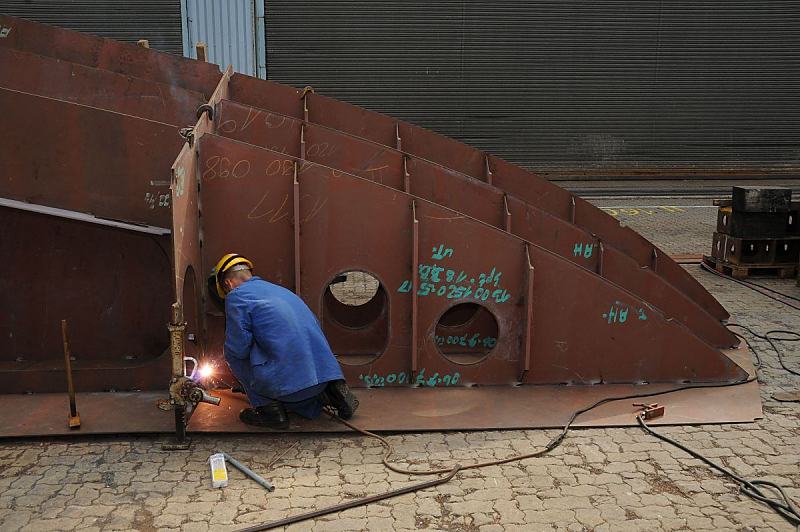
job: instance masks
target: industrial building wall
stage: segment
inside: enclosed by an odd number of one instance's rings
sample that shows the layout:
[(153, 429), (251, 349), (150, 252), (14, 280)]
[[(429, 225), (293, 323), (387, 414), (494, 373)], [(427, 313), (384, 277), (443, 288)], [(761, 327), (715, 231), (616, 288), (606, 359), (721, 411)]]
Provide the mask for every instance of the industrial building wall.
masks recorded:
[(183, 0), (185, 13), (184, 52), (185, 57), (197, 58), (195, 43), (202, 42), (207, 44), (208, 61), (223, 66), (231, 65), (235, 71), (260, 78), (265, 78), (265, 54), (264, 43), (263, 0)]
[(135, 42), (140, 39), (147, 39), (151, 48), (180, 55), (183, 53), (181, 10), (181, 0), (0, 0), (0, 13), (21, 17), (40, 22), (110, 38), (125, 42)]
[(800, 79), (800, 2), (776, 0), (677, 0), (672, 2), (572, 0), (533, 1), (523, 0), (370, 0), (266, 0), (267, 78), (297, 86), (311, 85), (322, 93), (423, 125), (554, 177), (753, 177), (795, 174), (800, 157), (800, 106), (796, 105)]

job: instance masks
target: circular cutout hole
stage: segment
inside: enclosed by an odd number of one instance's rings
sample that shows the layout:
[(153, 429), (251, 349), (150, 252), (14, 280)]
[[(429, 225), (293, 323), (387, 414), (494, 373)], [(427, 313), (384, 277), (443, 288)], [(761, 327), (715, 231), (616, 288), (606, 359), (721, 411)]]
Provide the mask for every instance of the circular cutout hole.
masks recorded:
[(377, 359), (385, 350), (388, 340), (388, 296), (383, 286), (375, 276), (363, 271), (347, 271), (336, 276), (329, 284), (323, 296), (323, 326), (328, 341), (339, 362), (346, 365), (356, 365), (367, 364)]
[(345, 305), (357, 307), (362, 306), (370, 302), (376, 295), (381, 286), (377, 278), (367, 272), (359, 271), (350, 271), (341, 274), (334, 278), (329, 286), (329, 290), (336, 300)]
[(446, 359), (453, 363), (462, 365), (475, 364), (485, 360), (496, 346), (498, 339), (499, 327), (495, 316), (484, 306), (474, 303), (462, 303), (454, 306), (444, 312), (437, 322), (434, 334), (434, 340), (439, 351)]
[(450, 308), (450, 309), (443, 314), (439, 321), (438, 325), (442, 327), (446, 327), (450, 328), (455, 327), (460, 327), (468, 325), (478, 314), (482, 307), (480, 305), (473, 303), (463, 303)]

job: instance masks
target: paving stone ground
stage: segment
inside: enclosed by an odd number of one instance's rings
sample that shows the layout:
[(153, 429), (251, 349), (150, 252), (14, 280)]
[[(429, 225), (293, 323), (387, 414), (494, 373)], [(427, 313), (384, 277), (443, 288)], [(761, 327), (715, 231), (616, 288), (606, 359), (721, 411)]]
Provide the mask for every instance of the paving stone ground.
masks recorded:
[[(376, 442), (357, 435), (250, 435), (196, 436), (191, 452), (162, 452), (159, 446), (165, 437), (111, 437), (0, 441), (0, 530), (181, 530), (185, 531), (232, 530), (415, 483), (420, 480), (389, 472), (379, 463), (383, 449)], [(415, 529), (492, 532), (523, 530), (796, 530), (765, 506), (742, 495), (736, 485), (678, 449), (650, 437), (637, 428), (574, 430), (560, 447), (545, 457), (463, 473), (448, 484), (293, 526), (290, 530), (410, 530)], [(760, 379), (765, 418), (753, 424), (715, 425), (657, 428), (747, 477), (768, 479), (788, 487), (788, 493), (800, 503), (800, 404), (776, 402), (771, 394), (800, 388), (800, 379), (784, 372), (765, 342), (753, 341), (762, 361)], [(429, 461), (437, 465), (500, 458), (541, 447), (557, 432), (550, 430), (390, 434), (398, 456), (420, 467)], [(691, 265), (687, 267), (729, 310), (735, 320), (758, 330), (800, 329), (799, 313)], [(287, 452), (266, 474), (278, 488), (269, 494), (233, 470), (228, 488), (211, 489), (207, 461), (209, 454), (223, 450), (264, 473), (276, 454)], [(710, 245), (710, 231), (704, 229), (706, 244), (698, 233), (694, 245), (662, 219), (660, 231), (642, 222), (652, 239), (666, 251), (700, 253), (698, 245)], [(759, 281), (799, 298), (800, 291), (791, 280)], [(782, 344), (787, 363), (800, 368), (800, 359), (793, 344)], [(656, 215), (627, 214), (631, 226)]]
[(701, 253), (710, 254), (711, 249), (712, 233), (716, 229), (717, 219), (717, 209), (710, 198), (641, 198), (634, 200), (604, 199), (591, 201), (623, 223), (631, 227), (669, 254), (690, 253)]

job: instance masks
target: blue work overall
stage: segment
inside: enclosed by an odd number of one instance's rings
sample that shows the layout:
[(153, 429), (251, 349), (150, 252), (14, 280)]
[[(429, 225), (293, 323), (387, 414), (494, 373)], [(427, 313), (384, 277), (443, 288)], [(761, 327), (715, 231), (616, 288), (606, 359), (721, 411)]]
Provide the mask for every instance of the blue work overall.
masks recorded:
[(291, 291), (254, 276), (227, 294), (225, 301), (226, 325), (225, 357), (234, 375), (243, 386), (251, 405), (256, 408), (277, 400), (284, 403), (287, 409), (309, 418), (318, 416), (322, 407), (319, 395), (330, 381), (344, 378), (340, 367), (332, 352), (316, 317), (302, 300)]

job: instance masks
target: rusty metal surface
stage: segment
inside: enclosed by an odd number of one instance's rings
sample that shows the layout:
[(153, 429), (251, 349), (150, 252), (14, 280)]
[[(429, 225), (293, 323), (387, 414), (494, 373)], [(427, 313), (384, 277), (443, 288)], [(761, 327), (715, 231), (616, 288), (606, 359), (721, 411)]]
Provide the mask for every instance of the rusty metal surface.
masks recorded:
[(164, 227), (170, 227), (170, 212), (169, 169), (183, 142), (174, 126), (89, 107), (0, 88), (0, 113), (3, 117), (4, 128), (0, 128), (0, 166), (3, 170), (0, 180), (0, 197), (8, 198), (92, 214), (103, 217)]
[(222, 75), (218, 66), (104, 38), (89, 35), (6, 15), (0, 15), (0, 28), (3, 28), (4, 37), (0, 39), (0, 47), (11, 48), (78, 64), (185, 88), (210, 96)]
[[(598, 386), (543, 386), (450, 388), (444, 389), (375, 388), (354, 390), (360, 401), (357, 423), (364, 429), (379, 431), (403, 431), (546, 428), (563, 426), (575, 410), (606, 397), (662, 391), (675, 388), (670, 384), (626, 385), (617, 384)], [(68, 395), (64, 393), (26, 395), (0, 394), (0, 438), (8, 437), (134, 433), (167, 433), (174, 429), (172, 412), (160, 410), (156, 405), (168, 395), (165, 389), (161, 391), (132, 393), (77, 393), (83, 423), (78, 431), (70, 431), (64, 419), (69, 409)], [(664, 416), (653, 420), (653, 424), (747, 423), (762, 417), (758, 382), (729, 387), (696, 389), (658, 396), (648, 401), (668, 405)], [(225, 390), (215, 390), (214, 394), (222, 398), (220, 407), (201, 404), (191, 417), (188, 430), (195, 433), (251, 433), (273, 431), (243, 424), (238, 417), (239, 411), (249, 406), (243, 395)], [(632, 405), (641, 399), (608, 403), (580, 417), (575, 427), (636, 426), (634, 415), (641, 409)], [(287, 432), (341, 432), (348, 429), (324, 417), (312, 421), (290, 416), (291, 426)], [(749, 349), (744, 346), (729, 352), (751, 375), (754, 371)], [(403, 405), (402, 411), (394, 414), (386, 405)], [(120, 411), (134, 411), (138, 414), (121, 419)]]
[(69, 411), (69, 400), (66, 392), (58, 393), (41, 393), (32, 395), (10, 394), (0, 395), (0, 438), (39, 436), (59, 436), (64, 435), (77, 436), (94, 434), (147, 433), (166, 433), (174, 431), (173, 412), (157, 409), (157, 402), (167, 396), (167, 390), (162, 391), (101, 393), (76, 393), (76, 401), (80, 408), (81, 424), (80, 429), (69, 429), (66, 422)]
[[(672, 386), (663, 385), (544, 386), (431, 389), (357, 389), (353, 391), (361, 402), (357, 422), (360, 427), (375, 431), (406, 431), (553, 428), (563, 426), (574, 410), (609, 396), (668, 389)], [(67, 394), (0, 395), (0, 438), (39, 436), (139, 433), (168, 433), (174, 430), (173, 414), (156, 408), (157, 402), (167, 396), (166, 390), (159, 392), (77, 394), (82, 424), (78, 431), (66, 427), (65, 417), (69, 410)], [(748, 423), (762, 417), (757, 382), (739, 386), (686, 391), (660, 396), (656, 400), (667, 405), (665, 416), (653, 420), (653, 425), (727, 423)], [(239, 411), (249, 406), (243, 395), (217, 390), (214, 394), (222, 397), (221, 406), (201, 404), (191, 418), (188, 427), (190, 433), (255, 433), (269, 431), (242, 424), (238, 417)], [(641, 408), (632, 406), (633, 400), (605, 404), (580, 418), (575, 427), (635, 426), (635, 413)], [(325, 417), (310, 422), (290, 415), (291, 426), (287, 432), (345, 432), (347, 428)], [(121, 419), (119, 412), (134, 411), (138, 414)], [(402, 411), (393, 412), (386, 405), (402, 405)]]
[[(468, 176), (488, 183), (552, 214), (584, 229), (635, 259), (640, 265), (649, 267), (695, 301), (718, 320), (727, 319), (727, 312), (699, 283), (674, 263), (658, 248), (599, 209), (533, 173), (466, 145), (428, 130), (310, 92), (304, 99), (304, 112), (302, 116), (290, 115), (356, 135), (367, 135), (366, 138), (423, 159), (431, 161)], [(275, 100), (259, 93), (253, 86), (262, 85), (263, 81), (237, 74), (231, 81), (231, 92), (233, 100), (266, 110), (282, 111), (273, 107)], [(278, 91), (274, 82), (269, 90)]]
[[(360, 270), (374, 274), (386, 291), (390, 324), (385, 350), (367, 364), (351, 365), (342, 359), (348, 380), (364, 384), (363, 375), (383, 377), (386, 383), (394, 375), (394, 384), (418, 383), (440, 386), (456, 377), (457, 384), (567, 383), (717, 381), (736, 380), (744, 376), (741, 369), (720, 352), (697, 338), (685, 327), (655, 311), (632, 294), (565, 259), (534, 245), (527, 246), (534, 274), (529, 276), (526, 269), (526, 243), (510, 234), (468, 218), (459, 213), (365, 179), (257, 147), (206, 134), (198, 140), (203, 212), (203, 262), (210, 265), (231, 245), (256, 261), (258, 272), (275, 283), (289, 284), (299, 266), (301, 295), (318, 315), (323, 315), (325, 295), (332, 280), (345, 271)], [(454, 303), (475, 302), (490, 310), (500, 327), (491, 355), (479, 364), (455, 364), (439, 353), (434, 334), (437, 321)], [(300, 265), (291, 263), (295, 217), (300, 224)], [(288, 208), (296, 166), (301, 208), (297, 214)], [(418, 219), (418, 266), (413, 266), (412, 207)], [(419, 270), (421, 285), (417, 293), (409, 289), (413, 270)], [(525, 330), (526, 306), (530, 305), (533, 318), (530, 330)], [(523, 352), (521, 338), (532, 337), (530, 352)], [(415, 299), (419, 308), (416, 323), (410, 318)], [(221, 345), (210, 344), (207, 351), (221, 353)], [(417, 331), (418, 344), (410, 344), (412, 329)], [(532, 300), (528, 297), (528, 282), (533, 283)], [(656, 342), (654, 338), (669, 338), (669, 342)], [(363, 224), (374, 219), (381, 224)], [(221, 322), (208, 326), (221, 328)]]
[[(195, 334), (204, 328), (204, 320), (200, 312), (201, 286), (207, 274), (202, 268), (200, 252), (201, 243), (200, 210), (197, 177), (200, 170), (197, 166), (195, 139), (200, 137), (212, 127), (212, 120), (208, 113), (202, 113), (193, 128), (192, 139), (183, 146), (171, 167), (171, 176), (170, 189), (173, 199), (172, 209), (173, 245), (172, 254), (175, 285), (174, 290), (176, 301), (184, 307), (184, 317), (189, 324), (187, 334)], [(222, 75), (209, 101), (213, 105), (228, 96), (228, 81), (232, 72), (230, 66)], [(186, 350), (191, 354), (202, 354), (203, 345), (198, 344)]]
[[(672, 387), (664, 384), (638, 386), (617, 384), (600, 386), (532, 386), (514, 387), (452, 388), (444, 390), (395, 388), (383, 390), (359, 389), (354, 391), (360, 402), (357, 422), (360, 427), (375, 431), (420, 431), (549, 428), (562, 427), (576, 409), (584, 407), (606, 397), (661, 391)], [(658, 397), (669, 404), (665, 415), (652, 423), (657, 425), (723, 423), (746, 423), (762, 417), (757, 384), (753, 382), (736, 387), (686, 391)], [(202, 404), (191, 418), (188, 428), (189, 432), (228, 432), (239, 433), (262, 432), (267, 430), (244, 425), (238, 418), (238, 411), (249, 406), (243, 396), (221, 391), (222, 401), (220, 408)], [(642, 409), (631, 405), (637, 401), (623, 401), (604, 405), (582, 417), (574, 426), (592, 427), (635, 426), (635, 413)], [(324, 417), (311, 421), (292, 416), (289, 432), (341, 432), (345, 430), (342, 425)], [(402, 405), (402, 412), (390, 416), (387, 405)]]
[[(26, 305), (0, 318), (0, 382), (6, 393), (63, 391), (65, 379), (58, 335), (59, 320), (69, 319), (76, 391), (165, 389), (172, 372), (166, 324), (171, 301), (182, 304), (185, 322), (185, 353), (223, 368), (224, 317), (206, 295), (205, 276), (221, 255), (234, 250), (251, 258), (262, 277), (295, 290), (318, 316), (349, 381), (359, 392), (367, 428), (393, 430), (553, 426), (584, 401), (631, 389), (671, 387), (681, 383), (730, 383), (746, 377), (748, 364), (720, 347), (736, 343), (718, 320), (728, 314), (687, 273), (653, 245), (600, 210), (535, 175), (445, 137), (313, 93), (220, 71), (214, 66), (2, 16), (0, 24), (10, 29), (0, 41), (0, 63), (20, 70), (19, 76), (0, 74), (0, 109), (6, 122), (0, 137), (0, 197), (172, 230), (170, 238), (93, 224), (91, 215), (74, 221), (0, 206), (0, 244), (11, 251), (11, 273), (0, 277), (3, 294), (21, 282), (28, 264), (46, 261), (45, 278)], [(756, 385), (699, 392), (673, 422), (748, 421), (760, 415)], [(79, 397), (83, 432), (160, 431), (174, 419), (152, 410), (131, 424), (96, 413), (100, 405), (114, 406), (123, 394)], [(190, 430), (239, 430), (237, 398), (227, 398), (232, 408), (210, 412), (202, 406), (190, 421)], [(57, 433), (52, 412), (35, 411), (42, 428), (20, 421), (17, 411), (0, 416), (0, 434)], [(357, 278), (371, 278), (372, 291), (364, 299), (341, 291)], [(597, 424), (629, 423), (622, 407), (598, 418)], [(55, 395), (33, 395), (27, 399), (33, 408), (53, 405)], [(191, 115), (199, 92), (210, 97), (200, 117)], [(174, 123), (195, 122), (183, 141)], [(142, 409), (150, 395), (123, 395)], [(386, 416), (391, 404), (402, 404), (404, 416)], [(317, 422), (298, 430), (325, 430)], [(698, 406), (711, 398), (723, 402)]]
[(0, 87), (45, 97), (57, 99), (180, 126), (192, 125), (196, 120), (195, 113), (198, 107), (206, 101), (201, 93), (165, 84), (120, 74), (7, 48), (0, 47)]
[[(483, 429), (508, 429), (561, 427), (567, 422), (574, 411), (607, 397), (660, 392), (673, 389), (675, 385), (658, 384), (632, 385), (610, 384), (601, 386), (540, 386), (453, 388), (441, 389), (375, 388), (354, 390), (360, 401), (358, 425), (369, 430), (406, 431)], [(653, 424), (747, 423), (762, 417), (758, 382), (752, 381), (746, 384), (728, 387), (695, 389), (660, 395), (648, 401), (667, 405), (665, 415), (653, 420)], [(244, 425), (238, 419), (238, 411), (247, 406), (244, 396), (226, 391), (217, 391), (222, 398), (221, 408), (200, 405), (188, 426), (191, 432), (262, 432), (266, 430)], [(635, 415), (641, 408), (632, 405), (643, 400), (627, 400), (605, 404), (580, 417), (575, 426), (591, 427), (636, 426)], [(311, 422), (291, 415), (290, 432), (338, 432), (343, 430), (341, 424), (322, 418)], [(755, 372), (750, 359), (751, 353), (746, 346), (727, 352), (751, 374)], [(387, 415), (387, 405), (403, 404), (402, 415)]]
[[(169, 239), (7, 208), (0, 206), (0, 247), (3, 251), (4, 272), (0, 279), (0, 385), (3, 393), (50, 392), (66, 390), (61, 331), (61, 319), (69, 319), (75, 387), (77, 391), (152, 389), (165, 386), (163, 373), (169, 371), (169, 360), (162, 355), (169, 345), (164, 333), (171, 299), (170, 281)], [(24, 297), (19, 296), (19, 287), (26, 287)], [(34, 270), (36, 282), (30, 282)]]
[[(538, 386), (451, 388), (442, 389), (374, 388), (353, 390), (359, 399), (358, 425), (369, 430), (402, 431), (489, 429), (561, 428), (575, 411), (608, 397), (659, 392), (676, 388), (671, 384), (653, 384), (633, 385), (609, 384), (600, 386)], [(727, 423), (747, 423), (763, 417), (757, 380), (736, 386), (694, 389), (660, 395), (646, 401), (667, 405), (665, 415), (653, 420), (652, 425)], [(244, 433), (263, 432), (268, 430), (242, 424), (238, 418), (239, 411), (248, 406), (243, 395), (219, 390), (215, 393), (222, 397), (221, 408), (201, 404), (191, 419), (189, 430), (193, 432), (223, 432)], [(607, 403), (580, 417), (574, 426), (587, 427), (636, 426), (635, 415), (641, 408), (632, 405), (643, 400), (627, 400)], [(311, 421), (290, 415), (290, 432), (341, 432), (343, 426), (324, 417)], [(755, 375), (750, 348), (744, 345), (725, 352), (751, 376)], [(387, 405), (403, 404), (402, 415), (387, 415)]]
[[(510, 232), (530, 242), (541, 246), (597, 273), (607, 279), (630, 290), (664, 313), (681, 321), (702, 338), (719, 347), (727, 347), (738, 343), (737, 338), (709, 313), (650, 269), (641, 267), (635, 261), (609, 244), (604, 244), (592, 234), (496, 188), (420, 158), (315, 124), (303, 124), (300, 120), (223, 100), (216, 110), (217, 131), (224, 136), (262, 146), (296, 157), (305, 156), (306, 160), (347, 172), (449, 207), (464, 214)], [(300, 142), (302, 128), (304, 143)]]

